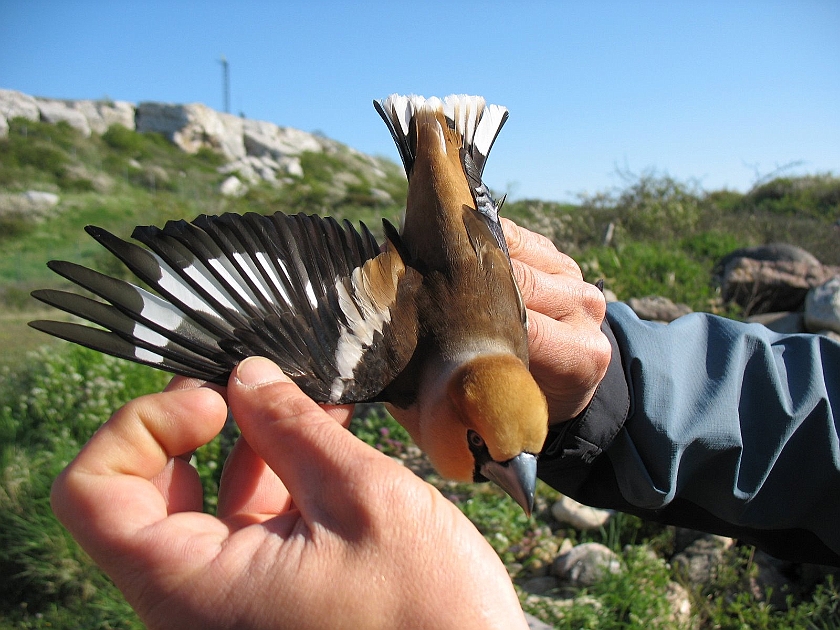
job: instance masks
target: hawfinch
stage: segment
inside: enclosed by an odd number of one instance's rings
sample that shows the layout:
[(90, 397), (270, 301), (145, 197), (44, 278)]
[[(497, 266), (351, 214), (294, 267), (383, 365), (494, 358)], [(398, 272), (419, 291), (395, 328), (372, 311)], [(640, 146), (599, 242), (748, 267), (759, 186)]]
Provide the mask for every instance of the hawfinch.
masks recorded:
[(443, 99), (393, 95), (373, 104), (393, 135), (408, 178), (407, 203), (400, 230), (384, 220), (385, 245), (381, 247), (363, 223), (358, 231), (348, 222), (308, 215), (223, 214), (136, 228), (131, 236), (146, 248), (124, 241), (101, 228), (90, 226), (85, 230), (158, 294), (69, 262), (50, 261), (49, 268), (108, 302), (56, 290), (35, 290), (33, 297), (102, 327), (95, 328), (67, 322), (35, 321), (33, 328), (96, 350), (182, 375), (225, 384), (233, 366), (251, 354), (272, 358), (313, 400), (333, 404), (382, 400), (443, 477), (461, 481), (490, 480), (502, 487), (530, 514), (534, 502), (536, 459), (548, 432), (548, 412), (545, 397), (528, 370), (527, 313), (514, 278), (498, 214), (499, 206), (481, 180), (487, 156), (508, 114), (506, 108), (486, 104), (482, 97), (455, 95)]

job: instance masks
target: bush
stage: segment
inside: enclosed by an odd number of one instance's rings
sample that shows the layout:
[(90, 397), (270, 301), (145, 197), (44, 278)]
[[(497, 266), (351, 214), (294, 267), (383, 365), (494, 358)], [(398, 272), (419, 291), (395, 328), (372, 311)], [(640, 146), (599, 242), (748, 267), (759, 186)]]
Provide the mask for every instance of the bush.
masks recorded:
[(143, 136), (138, 132), (131, 130), (120, 124), (112, 124), (102, 136), (102, 140), (110, 147), (124, 153), (135, 155), (140, 155), (144, 149), (145, 143)]
[(697, 227), (702, 215), (701, 191), (696, 185), (683, 183), (667, 175), (661, 176), (651, 171), (638, 176), (628, 173), (622, 175), (628, 183), (623, 189), (602, 194), (592, 197), (584, 197), (582, 205), (585, 211), (596, 211), (611, 210), (615, 221), (627, 237), (640, 240), (678, 239), (690, 233)]
[(798, 177), (779, 177), (756, 187), (742, 200), (746, 206), (775, 213), (788, 215), (801, 214), (816, 217), (832, 219), (840, 218), (840, 178), (828, 174)]

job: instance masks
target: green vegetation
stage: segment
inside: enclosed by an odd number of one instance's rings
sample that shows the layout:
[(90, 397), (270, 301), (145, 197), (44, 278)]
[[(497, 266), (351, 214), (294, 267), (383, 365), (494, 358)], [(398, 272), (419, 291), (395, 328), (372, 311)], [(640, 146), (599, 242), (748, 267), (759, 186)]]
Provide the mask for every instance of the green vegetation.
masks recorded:
[[(115, 588), (56, 522), (49, 508), (49, 484), (98, 426), (126, 400), (162, 388), (169, 376), (66, 344), (52, 343), (27, 355), (27, 350), (50, 342), (24, 326), (26, 320), (43, 315), (27, 296), (30, 289), (62, 284), (45, 266), (47, 259), (64, 258), (117, 275), (126, 272), (82, 230), (92, 222), (127, 238), (134, 225), (226, 212), (318, 212), (365, 223), (378, 233), (381, 216), (398, 222), (406, 188), (400, 166), (381, 160), (373, 161), (346, 149), (302, 155), (303, 177), (289, 177), (282, 186), (254, 184), (241, 199), (219, 196), (221, 157), (209, 149), (187, 156), (156, 134), (140, 134), (115, 125), (103, 135), (85, 138), (67, 125), (46, 125), (18, 119), (11, 121), (9, 137), (0, 140), (0, 193), (12, 194), (34, 189), (60, 194), (59, 212), (41, 221), (0, 213), (0, 315), (3, 319), (0, 401), (0, 628), (135, 628), (141, 625)], [(840, 218), (840, 178), (830, 175), (771, 179), (745, 195), (727, 190), (710, 192), (653, 172), (628, 178), (623, 188), (564, 204), (527, 200), (506, 203), (503, 214), (548, 236), (580, 263), (590, 281), (601, 278), (621, 298), (659, 294), (701, 310), (723, 311), (710, 275), (715, 261), (738, 246), (785, 240), (805, 247), (825, 263), (840, 264), (833, 223)], [(674, 553), (674, 530), (619, 514), (600, 531), (583, 533), (555, 522), (548, 512), (558, 493), (540, 485), (534, 519), (527, 519), (517, 505), (492, 485), (447, 483), (428, 471), (403, 429), (379, 405), (359, 406), (350, 429), (367, 443), (412, 465), (466, 513), (506, 563), (526, 609), (559, 628), (670, 628), (669, 585), (682, 579), (663, 559)], [(737, 547), (713, 584), (689, 588), (693, 609), (692, 628), (840, 628), (840, 589), (831, 579), (790, 594), (786, 611), (759, 600), (744, 589), (757, 570), (748, 547)], [(562, 543), (600, 542), (619, 554), (623, 569), (570, 599), (533, 596), (522, 587), (532, 577), (543, 575)], [(212, 513), (221, 466), (237, 435), (233, 428), (195, 453), (194, 461), (205, 488), (205, 509)]]

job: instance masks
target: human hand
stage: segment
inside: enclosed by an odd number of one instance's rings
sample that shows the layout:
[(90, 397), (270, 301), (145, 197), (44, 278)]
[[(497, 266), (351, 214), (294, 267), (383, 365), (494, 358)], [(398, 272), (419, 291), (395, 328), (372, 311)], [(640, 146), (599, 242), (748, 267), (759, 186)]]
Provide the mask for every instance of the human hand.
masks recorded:
[(502, 224), (512, 261), (513, 271), (527, 308), (530, 361), (530, 370), (545, 394), (549, 404), (549, 421), (553, 424), (573, 418), (585, 409), (606, 372), (611, 356), (611, 345), (600, 329), (606, 310), (605, 298), (597, 287), (584, 281), (579, 266), (568, 256), (558, 251), (548, 238), (518, 226), (510, 220), (502, 219)]
[(227, 412), (222, 392), (177, 378), (166, 392), (136, 399), (119, 410), (94, 436), (53, 485), (52, 502), (55, 513), (87, 552), (112, 578), (149, 628), (406, 628), (527, 628), (504, 565), (470, 522), (436, 490), (397, 463), (358, 440), (341, 426), (349, 422), (350, 408), (323, 409), (308, 398), (267, 359), (251, 358), (238, 365), (225, 393), (243, 434), (226, 463), (219, 493), (218, 517), (200, 513), (202, 498), (198, 474), (184, 458), (221, 431)]

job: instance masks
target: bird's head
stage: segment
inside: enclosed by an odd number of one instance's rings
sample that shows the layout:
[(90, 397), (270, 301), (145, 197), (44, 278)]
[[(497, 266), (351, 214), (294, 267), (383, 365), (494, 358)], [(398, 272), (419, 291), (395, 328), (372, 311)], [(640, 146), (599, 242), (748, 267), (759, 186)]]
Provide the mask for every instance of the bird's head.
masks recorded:
[(522, 361), (512, 355), (501, 354), (476, 357), (460, 366), (451, 376), (447, 388), (447, 395), (458, 419), (458, 434), (449, 436), (448, 443), (439, 447), (448, 451), (445, 466), (451, 470), (440, 472), (455, 479), (469, 475), (473, 480), (490, 480), (500, 486), (530, 514), (533, 506), (536, 477), (536, 456), (542, 448), (548, 432), (548, 410), (545, 396)]

